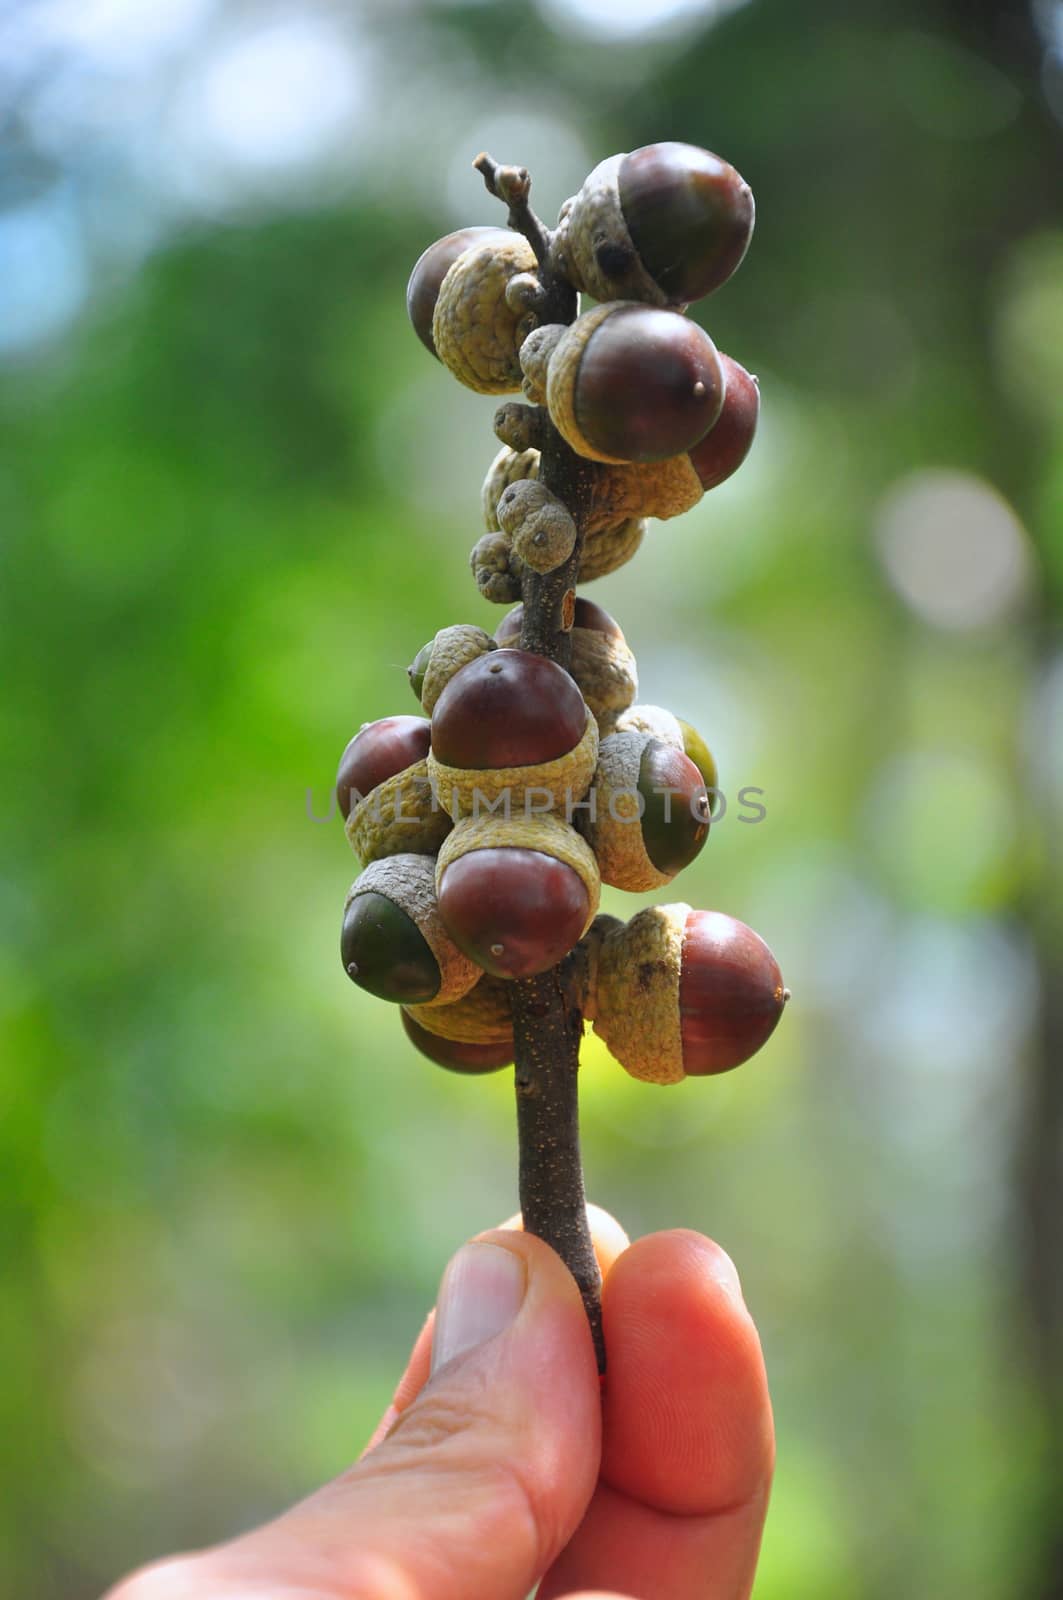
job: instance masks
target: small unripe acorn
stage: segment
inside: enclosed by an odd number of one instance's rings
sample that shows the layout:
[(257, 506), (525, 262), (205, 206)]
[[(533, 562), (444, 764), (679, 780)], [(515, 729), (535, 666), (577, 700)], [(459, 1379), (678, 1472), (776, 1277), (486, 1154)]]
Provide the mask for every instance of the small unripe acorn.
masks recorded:
[(408, 316), (415, 331), (427, 349), (439, 359), (433, 338), (432, 329), (437, 299), (445, 277), (458, 258), (468, 249), (479, 246), (507, 244), (513, 236), (507, 230), (491, 226), (472, 226), (454, 232), (438, 240), (426, 249), (415, 264), (408, 282), (406, 300)]
[(468, 662), (496, 648), (495, 640), (483, 630), (473, 625), (453, 625), (439, 631), (417, 654), (407, 671), (411, 688), (429, 715), (450, 678)]
[(480, 817), (459, 822), (437, 862), (437, 889), (440, 914), (454, 942), (478, 965), (494, 976), (506, 979), (526, 978), (553, 966), (577, 943), (591, 923), (597, 909), (599, 878), (592, 855), (573, 828), (554, 815), (538, 815), (527, 818)]
[(354, 883), (346, 899), (340, 944), (342, 964), (351, 980), (370, 993), (396, 1003), (429, 1005), (450, 1003), (470, 991), (481, 975), (473, 962), (461, 952), (447, 933), (437, 905), (434, 861), (422, 855), (400, 853), (371, 863)]
[(349, 817), (354, 804), (386, 780), (427, 757), (430, 741), (430, 724), (426, 718), (400, 714), (365, 724), (347, 745), (340, 759), (336, 782), (337, 801), (344, 818)]
[(573, 517), (562, 501), (539, 480), (525, 480), (509, 484), (497, 502), (496, 513), (502, 531), (509, 536), (513, 553), (524, 566), (540, 573), (553, 571), (570, 557), (576, 542), (576, 526)]
[[(599, 605), (580, 596), (575, 600), (574, 621), (570, 634), (571, 654), (569, 670), (578, 685), (586, 703), (596, 718), (622, 710), (633, 702), (638, 692), (637, 665), (617, 622)], [(494, 635), (500, 646), (519, 645), (523, 617), (523, 605), (518, 605), (504, 617)]]
[(411, 1043), (430, 1061), (449, 1070), (470, 1075), (479, 1075), (494, 1071), (513, 1062), (513, 1041), (499, 1043), (452, 1040), (430, 1032), (414, 1019), (405, 1009), (401, 1011), (403, 1029)]
[(602, 739), (592, 790), (593, 808), (576, 814), (576, 825), (593, 849), (603, 882), (630, 892), (643, 892), (667, 884), (700, 853), (709, 834), (711, 820), (702, 775), (693, 762), (675, 746), (641, 732), (617, 732)]
[(712, 489), (730, 477), (743, 463), (751, 448), (759, 417), (760, 397), (757, 379), (731, 358), (720, 351), (719, 359), (725, 380), (724, 402), (719, 417), (708, 433), (688, 454), (704, 490)]
[(715, 345), (702, 328), (678, 313), (626, 302), (598, 306), (577, 318), (554, 349), (547, 374), (547, 403), (552, 421), (578, 455), (608, 463), (652, 463), (686, 453), (699, 442), (717, 420), (723, 401), (723, 376)]
[(727, 1071), (750, 1058), (769, 1038), (789, 997), (773, 955), (762, 939), (743, 923), (721, 913), (697, 911), (682, 903), (648, 908), (603, 941), (598, 960), (595, 1030), (628, 1073), (647, 1081), (665, 1083)]
[(511, 278), (537, 268), (536, 258), (529, 243), (520, 234), (504, 232), (485, 243), (474, 244), (457, 257), (440, 283), (432, 321), (432, 339), (437, 355), (459, 381), (479, 393), (499, 394), (519, 390), (523, 379), (517, 353), (533, 315), (512, 307), (506, 293)]
[(707, 791), (715, 791), (718, 787), (718, 768), (713, 754), (700, 734), (687, 721), (676, 718), (682, 737), (684, 753), (698, 768)]
[(515, 649), (500, 649), (466, 664), (447, 684), (433, 710), (429, 768), (441, 803), (456, 818), (476, 810), (486, 800), (501, 799), (509, 811), (522, 808), (536, 795), (535, 809), (541, 809), (543, 796), (559, 807), (570, 797), (577, 802), (587, 790), (597, 757), (597, 725), (571, 675), (545, 657)]
[(659, 305), (683, 306), (706, 296), (728, 279), (743, 259), (753, 230), (755, 209), (751, 189), (731, 165), (707, 150), (670, 140), (606, 159), (593, 170), (561, 219), (559, 244), (573, 283), (600, 302), (628, 299)]

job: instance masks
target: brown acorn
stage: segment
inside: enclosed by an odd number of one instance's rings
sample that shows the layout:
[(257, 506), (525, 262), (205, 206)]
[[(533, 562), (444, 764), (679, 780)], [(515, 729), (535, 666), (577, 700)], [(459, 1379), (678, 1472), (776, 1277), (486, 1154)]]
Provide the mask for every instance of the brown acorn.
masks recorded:
[(552, 350), (547, 377), (547, 403), (552, 421), (574, 450), (586, 458), (608, 463), (649, 463), (682, 455), (700, 441), (717, 420), (723, 403), (723, 376), (716, 349), (708, 334), (695, 323), (675, 312), (622, 301), (598, 306), (576, 318)]
[(549, 800), (555, 808), (585, 795), (597, 757), (597, 725), (572, 677), (550, 659), (521, 650), (499, 649), (467, 664), (451, 678), (437, 701), (432, 715), (429, 771), (441, 804), (456, 819), (498, 799), (506, 813), (524, 809), (534, 798), (536, 810)]
[(710, 490), (726, 480), (742, 465), (752, 445), (759, 417), (760, 395), (757, 379), (731, 358), (719, 351), (719, 358), (725, 381), (723, 405), (718, 419), (706, 435), (688, 454), (704, 490)]
[(426, 718), (398, 716), (366, 724), (347, 746), (340, 761), (336, 789), (339, 806), (346, 819), (345, 834), (363, 865), (401, 853), (434, 855), (451, 827), (450, 818), (434, 799), (426, 758), (430, 736), (430, 724)]
[(747, 925), (721, 913), (696, 911), (684, 904), (649, 907), (603, 940), (598, 963), (596, 1031), (628, 1073), (649, 1082), (674, 1083), (686, 1076), (710, 1075), (730, 1070), (750, 1058), (770, 1037), (789, 997), (770, 949)]
[(497, 1070), (513, 1061), (513, 1040), (498, 1043), (463, 1041), (445, 1038), (426, 1029), (404, 1009), (400, 1012), (405, 1035), (421, 1054), (434, 1063), (454, 1072), (472, 1075), (480, 1075)]
[(512, 236), (507, 230), (491, 226), (471, 226), (454, 232), (436, 241), (422, 253), (411, 272), (406, 295), (407, 312), (413, 328), (426, 348), (439, 359), (432, 332), (436, 305), (441, 287), (451, 267), (466, 250), (487, 245), (499, 247), (508, 243)]
[(600, 880), (589, 848), (570, 825), (551, 814), (519, 819), (490, 816), (460, 821), (441, 852), (436, 866), (439, 912), (452, 939), (476, 964), (495, 977), (506, 979), (526, 978), (555, 965), (582, 937), (596, 915)]
[(712, 152), (670, 140), (606, 159), (593, 170), (576, 196), (564, 207), (557, 242), (572, 282), (599, 302), (631, 300), (664, 306), (684, 306), (704, 297), (728, 279), (740, 263), (751, 239), (755, 214), (752, 191), (733, 167)]
[(598, 764), (589, 797), (594, 802), (573, 815), (575, 823), (593, 850), (603, 882), (629, 892), (644, 892), (668, 883), (699, 854), (709, 835), (711, 818), (702, 774), (682, 750), (642, 732), (618, 732), (601, 739)]

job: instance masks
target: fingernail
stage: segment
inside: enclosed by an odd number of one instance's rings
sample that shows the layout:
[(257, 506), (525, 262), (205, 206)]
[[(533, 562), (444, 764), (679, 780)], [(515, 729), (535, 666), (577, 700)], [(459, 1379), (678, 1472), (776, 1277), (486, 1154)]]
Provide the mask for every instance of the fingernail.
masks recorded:
[(463, 1246), (449, 1263), (444, 1273), (438, 1298), (433, 1336), (431, 1374), (435, 1374), (442, 1366), (503, 1331), (514, 1321), (522, 1305), (526, 1287), (526, 1273), (523, 1258), (493, 1243), (477, 1241)]
[(744, 1298), (738, 1271), (733, 1261), (721, 1247), (715, 1246), (710, 1271), (712, 1278), (739, 1304), (744, 1306)]

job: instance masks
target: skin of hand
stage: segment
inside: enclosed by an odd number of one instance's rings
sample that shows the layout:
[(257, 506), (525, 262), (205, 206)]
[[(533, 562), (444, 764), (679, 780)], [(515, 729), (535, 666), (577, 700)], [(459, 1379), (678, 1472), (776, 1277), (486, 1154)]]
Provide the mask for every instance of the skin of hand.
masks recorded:
[(104, 1600), (524, 1600), (534, 1588), (542, 1600), (746, 1600), (752, 1587), (774, 1462), (772, 1416), (759, 1340), (731, 1261), (710, 1239), (685, 1229), (656, 1233), (631, 1244), (614, 1218), (592, 1206), (589, 1215), (602, 1275), (608, 1374), (601, 1382), (576, 1284), (554, 1252), (513, 1221), (462, 1246), (444, 1273), (436, 1308), (420, 1333), (394, 1398), (359, 1462), (270, 1523), (230, 1542), (151, 1565), (123, 1581)]

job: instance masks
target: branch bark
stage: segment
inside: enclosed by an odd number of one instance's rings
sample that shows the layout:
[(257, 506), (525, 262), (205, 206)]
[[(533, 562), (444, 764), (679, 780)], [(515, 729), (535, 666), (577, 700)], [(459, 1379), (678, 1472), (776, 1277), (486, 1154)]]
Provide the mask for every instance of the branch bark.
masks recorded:
[[(525, 1229), (552, 1245), (573, 1274), (586, 1309), (600, 1371), (604, 1373), (606, 1360), (601, 1317), (601, 1279), (587, 1221), (578, 1118), (579, 1047), (583, 1028), (577, 958), (571, 954), (552, 970), (513, 984), (513, 1008), (520, 1203)], [(570, 559), (549, 574), (526, 571), (522, 583), (523, 622), (520, 647), (568, 666), (583, 529), (590, 497), (592, 465), (574, 454), (542, 409), (540, 481), (564, 502), (576, 522), (577, 540)], [(552, 270), (552, 236), (527, 203), (531, 180), (525, 168), (502, 167), (485, 153), (474, 161), (490, 192), (509, 204), (509, 224), (526, 236), (536, 254), (542, 293), (539, 305), (540, 321), (572, 322), (579, 302), (572, 286)]]

